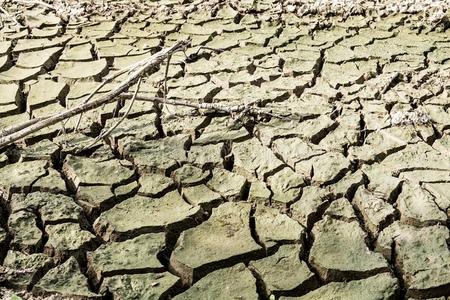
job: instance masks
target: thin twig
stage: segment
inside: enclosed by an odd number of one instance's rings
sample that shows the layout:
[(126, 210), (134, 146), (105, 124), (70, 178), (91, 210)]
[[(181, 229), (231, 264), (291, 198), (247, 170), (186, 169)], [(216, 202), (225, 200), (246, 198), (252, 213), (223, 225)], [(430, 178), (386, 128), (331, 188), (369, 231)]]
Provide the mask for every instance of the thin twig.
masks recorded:
[(21, 27), (22, 26), (17, 20), (17, 19), (13, 16), (5, 9), (1, 6), (0, 7), (0, 11), (15, 22), (17, 26)]
[[(167, 80), (169, 68), (170, 64), (171, 56), (170, 54), (167, 58), (167, 62), (165, 70), (164, 80), (163, 95), (163, 96), (166, 101), (167, 97), (168, 90), (167, 85)], [(169, 113), (171, 113), (168, 108), (169, 107), (165, 106)]]
[[(252, 114), (269, 116), (277, 119), (294, 120), (294, 118), (292, 118), (273, 113), (262, 108), (246, 104), (242, 104), (230, 106), (218, 103), (196, 103), (184, 100), (174, 99), (166, 99), (159, 97), (155, 97), (144, 95), (137, 94), (136, 100), (154, 102), (166, 104), (168, 105), (189, 107), (197, 109), (210, 110), (230, 114), (234, 114), (243, 112), (247, 112)], [(122, 93), (119, 97), (123, 99), (133, 99), (133, 94), (129, 93)]]
[(86, 103), (84, 103), (71, 109), (52, 115), (32, 125), (8, 135), (0, 135), (0, 149), (43, 128), (47, 127), (67, 119), (71, 117), (96, 108), (108, 103), (114, 102), (119, 95), (125, 91), (132, 85), (136, 83), (142, 75), (155, 67), (160, 65), (167, 57), (169, 55), (182, 50), (189, 46), (191, 41), (189, 39), (180, 41), (168, 48), (163, 49), (150, 57), (140, 62), (139, 67), (132, 71), (128, 77), (110, 92), (96, 100)]
[(100, 140), (105, 138), (125, 120), (129, 114), (134, 103), (136, 99), (137, 94), (140, 88), (142, 77), (140, 77), (137, 83), (137, 86), (130, 103), (124, 115), (111, 127), (107, 130), (102, 133), (98, 136), (97, 136), (95, 140), (87, 146), (82, 149), (81, 151), (83, 151), (90, 148), (96, 144)]

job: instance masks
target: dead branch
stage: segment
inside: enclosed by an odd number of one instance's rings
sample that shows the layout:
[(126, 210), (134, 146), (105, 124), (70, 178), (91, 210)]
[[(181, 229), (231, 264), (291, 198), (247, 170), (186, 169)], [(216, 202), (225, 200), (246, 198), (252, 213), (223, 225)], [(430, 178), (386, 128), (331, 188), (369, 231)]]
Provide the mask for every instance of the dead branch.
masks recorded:
[(111, 127), (107, 130), (102, 132), (98, 137), (96, 137), (94, 141), (88, 145), (89, 146), (84, 147), (82, 151), (90, 148), (95, 145), (98, 141), (105, 138), (127, 118), (136, 99), (137, 94), (139, 91), (141, 83), (142, 77), (140, 77), (138, 81), (137, 86), (130, 103), (124, 115)]
[(16, 25), (20, 27), (22, 26), (15, 17), (11, 15), (8, 11), (1, 6), (0, 7), (0, 12), (1, 12), (16, 23)]
[(136, 83), (142, 75), (146, 73), (153, 68), (160, 65), (168, 56), (176, 52), (185, 50), (190, 44), (190, 40), (182, 40), (170, 47), (163, 49), (140, 63), (136, 69), (132, 69), (129, 76), (115, 88), (97, 100), (85, 103), (71, 109), (55, 114), (37, 122), (32, 125), (17, 131), (15, 131), (8, 135), (0, 135), (0, 149), (43, 128), (47, 127), (79, 114), (96, 108), (108, 103), (114, 102), (119, 95), (125, 91), (132, 85)]
[[(170, 105), (177, 106), (182, 106), (194, 108), (200, 110), (211, 110), (216, 112), (220, 112), (229, 114), (234, 115), (238, 113), (247, 113), (257, 115), (267, 116), (280, 119), (291, 119), (291, 118), (277, 114), (271, 112), (262, 108), (247, 104), (243, 104), (235, 105), (231, 106), (218, 103), (199, 103), (191, 102), (186, 100), (174, 99), (166, 99), (159, 97), (155, 97), (144, 95), (137, 94), (136, 100), (154, 102)], [(119, 96), (123, 99), (132, 99), (134, 96), (130, 93), (124, 93)]]

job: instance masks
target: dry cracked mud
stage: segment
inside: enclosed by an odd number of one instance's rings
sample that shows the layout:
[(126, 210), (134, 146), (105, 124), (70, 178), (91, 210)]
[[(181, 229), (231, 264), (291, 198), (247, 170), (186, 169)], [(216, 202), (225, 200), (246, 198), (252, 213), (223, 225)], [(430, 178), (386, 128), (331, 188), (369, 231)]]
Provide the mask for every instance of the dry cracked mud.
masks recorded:
[[(11, 14), (20, 13), (20, 27), (2, 13), (0, 23), (0, 131), (34, 118), (45, 116), (80, 105), (108, 74), (143, 59), (181, 39), (192, 38), (190, 49), (172, 56), (167, 74), (168, 97), (197, 103), (250, 104), (270, 109), (274, 116), (248, 114), (231, 116), (217, 112), (137, 101), (127, 114), (128, 104), (120, 100), (84, 114), (77, 132), (75, 119), (40, 130), (0, 152), (0, 298), (8, 299), (15, 294), (25, 299), (356, 299), (450, 299), (450, 5), (449, 1), (405, 1), (403, 8), (380, 1), (331, 1), (328, 7), (320, 1), (197, 1), (165, 0), (151, 1), (108, 2), (110, 8), (99, 6), (86, 16), (81, 5), (71, 12), (75, 18), (64, 18), (64, 4), (56, 11), (33, 2), (11, 1), (4, 6)], [(143, 79), (140, 92), (150, 96), (163, 96), (166, 62)], [(125, 119), (108, 137), (92, 146), (95, 137), (125, 115)], [(108, 93), (122, 77), (103, 86), (95, 97)]]

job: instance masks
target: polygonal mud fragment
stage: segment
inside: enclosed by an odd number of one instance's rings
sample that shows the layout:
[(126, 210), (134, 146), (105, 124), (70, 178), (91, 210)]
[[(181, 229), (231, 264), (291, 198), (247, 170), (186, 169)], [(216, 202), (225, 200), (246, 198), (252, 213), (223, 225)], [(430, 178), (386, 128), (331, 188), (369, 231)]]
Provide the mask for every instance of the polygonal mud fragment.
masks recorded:
[[(135, 171), (124, 166), (120, 160), (98, 161), (93, 159), (75, 156), (69, 154), (64, 161), (63, 170), (64, 173), (68, 178), (74, 189), (84, 185), (119, 185), (131, 180), (134, 176)], [(126, 161), (122, 162), (126, 165)]]
[(89, 61), (93, 59), (92, 52), (91, 53), (92, 47), (93, 46), (89, 43), (85, 43), (83, 44), (74, 46), (66, 48), (60, 57), (60, 61)]
[(295, 170), (304, 176), (312, 176), (311, 183), (314, 185), (322, 186), (327, 185), (336, 181), (342, 178), (347, 172), (350, 168), (350, 161), (342, 153), (336, 152), (329, 152), (320, 156), (316, 156), (306, 161), (302, 161), (296, 164)]
[(418, 185), (409, 182), (405, 182), (402, 187), (402, 191), (397, 200), (397, 207), (400, 213), (400, 220), (403, 224), (416, 226), (419, 227), (428, 226), (438, 224), (445, 224), (447, 217), (446, 213), (439, 209), (434, 200), (434, 197), (427, 191), (422, 188)]
[(175, 187), (174, 181), (166, 176), (159, 174), (143, 174), (139, 179), (140, 188), (137, 195), (152, 197), (159, 197), (171, 190)]
[[(132, 136), (139, 140), (154, 139), (158, 137), (159, 133), (155, 125), (157, 116), (154, 114), (146, 114), (135, 118), (127, 118), (122, 121), (116, 128), (114, 128), (107, 138), (111, 142), (109, 143), (115, 146), (118, 145), (118, 141), (122, 138), (126, 136)], [(105, 124), (105, 128), (112, 128), (119, 120), (119, 118), (108, 118)]]
[(47, 174), (45, 169), (49, 163), (46, 161), (31, 161), (27, 162), (18, 163), (7, 165), (0, 169), (0, 190), (1, 196), (5, 199), (9, 199), (13, 193), (25, 193), (29, 192), (32, 184), (39, 178)]
[(260, 181), (253, 181), (250, 186), (248, 198), (248, 201), (255, 202), (263, 204), (266, 204), (270, 202), (270, 198), (272, 193), (271, 191), (264, 182)]
[(37, 216), (31, 212), (25, 211), (18, 211), (20, 212), (11, 213), (8, 220), (8, 225), (9, 231), (13, 238), (11, 242), (11, 247), (14, 249), (18, 249), (30, 253), (35, 251), (42, 245), (43, 241), (43, 236), (42, 231), (38, 228), (36, 224), (36, 220)]
[(154, 173), (158, 172), (169, 176), (170, 172), (187, 160), (185, 148), (190, 140), (190, 137), (186, 135), (176, 135), (176, 136), (142, 142), (131, 139), (122, 139), (119, 143), (119, 152), (125, 157), (133, 162), (133, 164), (137, 166), (140, 173)]
[(259, 242), (263, 244), (266, 249), (269, 249), (277, 245), (285, 243), (294, 243), (301, 244), (306, 230), (296, 221), (290, 218), (285, 214), (281, 214), (277, 209), (261, 205), (257, 205), (256, 210), (253, 216), (255, 220), (256, 233), (258, 237)]
[(419, 228), (408, 225), (404, 225), (399, 222), (395, 222), (380, 233), (376, 243), (376, 250), (382, 253), (389, 259), (392, 259), (395, 266), (403, 278), (407, 289), (406, 295), (411, 297), (424, 298), (437, 297), (450, 294), (450, 252), (448, 248), (447, 242), (450, 236), (448, 228), (439, 225)]
[(177, 169), (172, 173), (172, 177), (176, 183), (180, 186), (191, 186), (200, 184), (206, 181), (210, 174), (209, 172), (188, 164), (186, 164), (181, 167)]
[(213, 119), (209, 125), (203, 130), (199, 138), (193, 141), (193, 146), (198, 145), (216, 144), (216, 143), (232, 141), (237, 142), (244, 140), (249, 137), (249, 134), (245, 127), (235, 123), (233, 124), (232, 120), (228, 117), (218, 117)]
[(220, 143), (215, 144), (203, 145), (193, 145), (190, 149), (188, 154), (188, 158), (189, 162), (203, 169), (208, 169), (222, 165), (223, 163), (222, 153), (224, 153), (224, 144)]
[(346, 176), (345, 176), (337, 182), (327, 187), (327, 190), (336, 198), (347, 197), (345, 198), (351, 199), (358, 187), (364, 184), (364, 178), (363, 173), (359, 170), (355, 171), (357, 172), (352, 173), (351, 171), (347, 172)]
[(20, 52), (27, 52), (35, 50), (42, 50), (48, 48), (59, 46), (60, 46), (68, 42), (72, 37), (73, 36), (67, 35), (59, 37), (58, 37), (51, 40), (49, 39), (19, 39), (13, 50), (13, 52), (19, 53)]
[(374, 164), (369, 166), (364, 165), (362, 169), (364, 173), (367, 177), (369, 181), (368, 186), (368, 190), (375, 194), (378, 197), (390, 203), (392, 203), (397, 197), (400, 192), (400, 189), (403, 181), (401, 179), (391, 176), (391, 174), (386, 174), (382, 164)]
[(202, 211), (200, 207), (187, 204), (176, 191), (165, 194), (165, 195), (158, 199), (138, 196), (125, 200), (111, 209), (102, 213), (94, 223), (94, 228), (97, 234), (102, 236), (104, 240), (122, 240), (127, 237), (150, 232), (159, 232), (168, 230), (179, 231), (194, 226)]
[(405, 171), (420, 170), (437, 170), (450, 171), (450, 160), (446, 159), (446, 156), (440, 153), (424, 142), (419, 142), (419, 143), (407, 145), (403, 150), (390, 155), (384, 159), (382, 163), (383, 167), (389, 170), (394, 174), (398, 174)]
[(163, 299), (169, 296), (180, 284), (179, 278), (168, 272), (162, 273), (151, 273), (127, 275), (120, 275), (104, 278), (99, 292), (104, 295), (106, 294), (111, 295), (115, 300), (136, 299)]
[(284, 167), (284, 168), (268, 178), (267, 183), (273, 193), (272, 200), (272, 204), (279, 207), (286, 207), (297, 200), (298, 200), (301, 195), (302, 187), (306, 186), (306, 181), (305, 183), (304, 177), (293, 171), (288, 167)]
[(317, 146), (297, 137), (292, 138), (278, 139), (273, 142), (272, 147), (274, 150), (274, 152), (281, 156), (283, 159), (289, 166), (294, 167), (297, 162), (311, 158), (325, 153), (325, 150), (320, 148)]
[(87, 212), (91, 213), (95, 210), (103, 210), (111, 206), (115, 203), (115, 198), (110, 186), (79, 186), (76, 193), (76, 197), (77, 201)]
[(23, 104), (21, 92), (19, 85), (17, 84), (11, 83), (13, 84), (0, 84), (0, 93), (2, 96), (0, 99), (0, 108), (10, 106), (14, 107), (15, 105), (17, 108), (17, 113), (19, 109), (23, 107)]
[(100, 296), (91, 291), (90, 291), (87, 279), (81, 272), (78, 264), (74, 257), (70, 257), (65, 263), (49, 271), (33, 288), (33, 294), (43, 296), (49, 296), (53, 294), (63, 297), (67, 297), (77, 299), (100, 299)]
[(365, 222), (365, 226), (372, 235), (372, 236), (376, 236), (383, 227), (392, 222), (394, 218), (395, 210), (390, 204), (379, 198), (378, 198), (372, 193), (363, 187), (359, 187), (353, 199), (353, 203), (355, 204), (362, 216)]
[(217, 206), (224, 201), (221, 195), (213, 191), (203, 184), (190, 187), (183, 187), (181, 193), (184, 199), (188, 202), (193, 205), (198, 205), (204, 210), (209, 212), (213, 208)]
[(94, 251), (87, 253), (88, 267), (88, 273), (94, 278), (97, 283), (101, 282), (102, 278), (129, 273), (158, 272), (163, 270), (164, 268), (157, 256), (165, 245), (165, 234), (163, 233), (141, 235), (135, 238), (121, 242), (112, 242), (102, 245)]
[(328, 206), (329, 202), (328, 197), (329, 193), (325, 190), (318, 187), (312, 186), (304, 187), (300, 200), (291, 205), (292, 218), (297, 221), (305, 227), (310, 229), (314, 223), (318, 220), (324, 211)]
[(41, 160), (47, 160), (50, 162), (57, 159), (57, 155), (59, 151), (59, 147), (48, 139), (44, 140), (37, 143), (19, 150), (20, 152), (20, 161)]
[(434, 201), (436, 204), (442, 211), (447, 212), (447, 216), (449, 216), (450, 218), (450, 195), (449, 197), (448, 192), (450, 189), (450, 183), (426, 183), (422, 185), (423, 189), (424, 189), (430, 193), (434, 197)]
[(263, 249), (253, 240), (250, 229), (250, 214), (251, 204), (239, 202), (228, 202), (213, 210), (212, 216), (208, 220), (196, 227), (187, 230), (183, 232), (178, 240), (170, 259), (170, 267), (174, 271), (182, 278), (184, 282), (192, 284), (207, 273), (220, 267), (232, 265), (233, 264), (261, 254)]
[(282, 245), (274, 255), (258, 260), (250, 262), (249, 266), (257, 275), (262, 281), (267, 295), (289, 295), (312, 289), (317, 285), (316, 279), (314, 273), (310, 271), (306, 263), (300, 260), (300, 254), (301, 250), (299, 245)]
[[(389, 270), (388, 266), (385, 260), (379, 253), (371, 252), (365, 243), (366, 236), (364, 232), (360, 227), (357, 221), (348, 222), (335, 219), (325, 216), (322, 220), (315, 224), (312, 232), (314, 237), (314, 241), (310, 253), (309, 259), (311, 264), (317, 271), (323, 280), (327, 282), (332, 281), (341, 281), (365, 278), (375, 274), (385, 272)], [(334, 249), (331, 253), (329, 249)]]
[(301, 297), (289, 298), (285, 297), (279, 298), (283, 300), (314, 300), (318, 299), (329, 300), (339, 299), (354, 300), (365, 299), (369, 300), (388, 299), (394, 299), (398, 292), (399, 288), (398, 280), (390, 275), (389, 273), (385, 273), (377, 275), (364, 279), (345, 282), (333, 282), (325, 285)]
[(25, 211), (25, 210), (38, 212), (44, 225), (55, 224), (66, 222), (76, 222), (83, 221), (84, 217), (82, 213), (82, 208), (70, 197), (63, 195), (57, 195), (45, 192), (33, 192), (35, 193), (30, 193), (24, 197), (13, 197), (10, 204), (11, 211), (14, 212)]
[(350, 202), (345, 198), (341, 198), (331, 202), (331, 203), (325, 211), (324, 214), (332, 218), (348, 222), (356, 221), (357, 219), (353, 208)]
[(40, 51), (32, 52), (24, 52), (20, 53), (16, 63), (17, 67), (28, 68), (32, 68), (43, 67), (48, 70), (54, 67), (57, 61), (57, 58), (61, 52), (63, 48), (59, 47), (52, 48), (48, 48)]
[(21, 83), (37, 77), (37, 76), (43, 72), (43, 71), (42, 67), (31, 68), (27, 69), (14, 66), (9, 69), (0, 73), (0, 83)]
[(220, 87), (210, 82), (201, 85), (187, 88), (182, 87), (175, 89), (170, 90), (167, 96), (170, 98), (176, 98), (188, 100), (194, 102), (209, 102), (213, 96), (217, 94), (221, 89)]
[(242, 199), (246, 190), (248, 186), (247, 180), (242, 176), (233, 172), (228, 171), (223, 169), (214, 169), (212, 178), (205, 184), (214, 191), (218, 192), (221, 196), (230, 201), (236, 201)]
[(283, 162), (278, 159), (270, 149), (262, 145), (257, 139), (253, 138), (244, 142), (233, 144), (232, 152), (234, 156), (234, 170), (250, 179), (256, 177), (262, 180), (279, 170), (283, 166)]
[(60, 62), (56, 67), (54, 71), (55, 74), (69, 80), (76, 80), (80, 79), (85, 80), (92, 80), (96, 81), (100, 80), (102, 76), (106, 74), (107, 70), (107, 61), (104, 59), (99, 59), (101, 60), (83, 62), (83, 61)]
[(9, 274), (6, 271), (6, 284), (11, 287), (16, 288), (23, 289), (27, 289), (32, 284), (34, 280), (40, 276), (53, 266), (53, 261), (50, 257), (46, 255), (41, 253), (29, 254), (25, 254), (21, 252), (17, 251), (9, 250), (3, 262), (3, 266), (16, 271)]
[(174, 297), (173, 300), (190, 299), (224, 299), (222, 300), (231, 299), (260, 299), (256, 291), (256, 280), (250, 271), (246, 268), (244, 264), (240, 263), (230, 268), (227, 268), (215, 271), (209, 274), (196, 283), (185, 292)]
[(95, 236), (88, 231), (81, 229), (79, 224), (73, 223), (62, 223), (64, 224), (50, 225), (46, 226), (45, 230), (48, 235), (48, 240), (44, 247), (44, 252), (57, 257), (62, 257), (66, 254), (82, 257), (82, 251), (92, 248), (95, 242)]

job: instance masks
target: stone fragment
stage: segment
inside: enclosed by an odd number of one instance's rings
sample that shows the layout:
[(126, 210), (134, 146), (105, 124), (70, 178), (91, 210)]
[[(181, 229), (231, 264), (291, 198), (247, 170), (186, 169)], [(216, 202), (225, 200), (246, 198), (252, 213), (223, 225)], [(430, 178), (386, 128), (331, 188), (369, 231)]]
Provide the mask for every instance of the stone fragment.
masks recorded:
[(208, 274), (197, 282), (185, 292), (174, 297), (173, 300), (192, 299), (215, 299), (219, 300), (234, 299), (260, 299), (256, 291), (256, 281), (251, 272), (246, 268), (244, 264), (240, 263), (230, 268), (221, 269)]
[(174, 290), (178, 288), (180, 284), (179, 278), (168, 272), (162, 273), (151, 273), (127, 275), (118, 275), (104, 278), (104, 279), (100, 288), (100, 293), (104, 295), (107, 294), (112, 295), (114, 299), (118, 300), (133, 299), (163, 299), (169, 296), (172, 292)]
[(364, 279), (345, 282), (335, 282), (329, 283), (303, 296), (292, 298), (282, 297), (281, 300), (312, 300), (319, 299), (328, 300), (341, 299), (354, 300), (365, 299), (369, 300), (388, 299), (394, 299), (398, 293), (399, 287), (398, 280), (393, 277), (388, 273), (384, 273)]
[[(348, 222), (335, 219), (325, 216), (322, 220), (315, 224), (312, 231), (314, 240), (309, 259), (311, 264), (317, 271), (323, 280), (327, 282), (332, 281), (340, 281), (365, 278), (390, 270), (385, 260), (379, 253), (371, 252), (365, 243), (366, 236), (364, 232), (360, 227), (357, 221)], [(334, 249), (331, 253), (328, 249)]]
[(250, 229), (250, 214), (251, 204), (240, 202), (227, 202), (212, 211), (212, 215), (208, 220), (196, 227), (182, 232), (180, 237), (170, 258), (170, 268), (180, 276), (184, 282), (191, 284), (199, 279), (209, 272), (216, 269), (220, 266), (229, 266), (248, 258), (257, 256), (261, 254), (262, 248), (253, 240)]
[(223, 169), (214, 169), (212, 178), (205, 184), (214, 191), (220, 194), (221, 196), (230, 201), (236, 201), (242, 199), (246, 190), (248, 186), (247, 180), (242, 176), (233, 172), (228, 171)]
[(165, 233), (154, 233), (141, 235), (135, 238), (121, 242), (112, 242), (102, 245), (94, 251), (87, 253), (88, 268), (88, 272), (95, 280), (98, 284), (104, 278), (128, 273), (145, 272), (158, 272), (164, 270), (163, 266), (157, 257), (158, 253), (162, 250), (165, 245)]
[(41, 296), (49, 296), (56, 293), (58, 296), (66, 298), (68, 297), (72, 298), (87, 299), (100, 299), (101, 296), (91, 291), (86, 277), (81, 272), (78, 264), (75, 258), (70, 257), (67, 261), (46, 273), (44, 277), (39, 280), (37, 284), (33, 288), (33, 294)]
[(179, 231), (191, 227), (196, 224), (196, 220), (200, 217), (201, 211), (201, 207), (188, 205), (175, 190), (166, 194), (159, 199), (137, 196), (130, 198), (118, 204), (109, 210), (102, 213), (94, 223), (94, 228), (97, 234), (103, 237), (104, 241), (113, 240), (122, 240), (127, 237), (134, 236), (144, 233), (156, 232), (160, 232), (168, 230), (175, 231)]
[(300, 246), (295, 244), (293, 245), (282, 245), (274, 255), (258, 260), (249, 262), (249, 265), (263, 282), (265, 289), (265, 293), (268, 295), (273, 295), (277, 296), (282, 295), (288, 295), (305, 290), (309, 290), (317, 285), (316, 279), (314, 273), (310, 271), (306, 263), (300, 260)]

